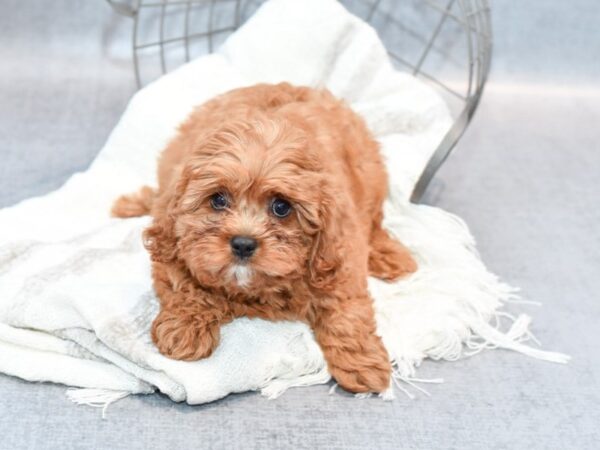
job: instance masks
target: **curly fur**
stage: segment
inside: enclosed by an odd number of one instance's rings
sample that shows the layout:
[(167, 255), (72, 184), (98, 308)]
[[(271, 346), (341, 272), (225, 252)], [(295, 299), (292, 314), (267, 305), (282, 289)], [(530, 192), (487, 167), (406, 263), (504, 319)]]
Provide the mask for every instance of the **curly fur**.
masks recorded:
[[(116, 202), (112, 213), (120, 218), (151, 213), (154, 222), (145, 232), (145, 244), (152, 257), (154, 286), (162, 307), (152, 326), (152, 337), (160, 352), (175, 359), (192, 360), (208, 357), (218, 344), (220, 326), (240, 316), (258, 317), (270, 320), (304, 320), (311, 326), (327, 360), (329, 371), (341, 386), (353, 392), (381, 392), (389, 386), (391, 370), (389, 357), (376, 330), (372, 301), (367, 290), (368, 274), (391, 281), (416, 270), (416, 264), (408, 251), (382, 228), (382, 205), (387, 193), (387, 176), (377, 145), (361, 119), (350, 109), (326, 91), (284, 84), (262, 85), (233, 90), (210, 101), (194, 111), (161, 156), (158, 166), (159, 188), (155, 191), (145, 187), (137, 194), (122, 197)], [(260, 245), (247, 263), (237, 261), (230, 250), (230, 238), (242, 234), (254, 237)], [(293, 213), (282, 220), (269, 212), (269, 201), (276, 196), (285, 198), (293, 205)], [(213, 210), (208, 199), (217, 192), (226, 192), (231, 204), (224, 210)]]

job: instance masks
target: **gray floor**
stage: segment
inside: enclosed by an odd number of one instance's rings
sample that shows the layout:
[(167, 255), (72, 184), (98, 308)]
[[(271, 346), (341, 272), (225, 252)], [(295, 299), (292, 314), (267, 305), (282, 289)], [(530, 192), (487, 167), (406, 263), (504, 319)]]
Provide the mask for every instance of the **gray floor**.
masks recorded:
[[(159, 395), (127, 398), (110, 407), (106, 421), (92, 408), (74, 406), (65, 398), (63, 386), (27, 383), (0, 375), (0, 448), (219, 448), (598, 448), (600, 419), (599, 338), (600, 300), (600, 86), (593, 84), (600, 78), (600, 35), (594, 34), (600, 19), (600, 6), (593, 0), (535, 2), (537, 6), (502, 0), (494, 2), (495, 66), (478, 114), (455, 153), (442, 170), (424, 200), (460, 214), (470, 224), (485, 262), (504, 279), (523, 288), (524, 296), (544, 302), (543, 308), (519, 307), (535, 317), (534, 330), (545, 346), (574, 356), (570, 366), (552, 365), (500, 350), (454, 363), (425, 362), (420, 373), (423, 377), (443, 377), (447, 383), (429, 388), (433, 396), (385, 403), (372, 399), (358, 401), (345, 394), (328, 396), (326, 386), (292, 390), (279, 400), (269, 401), (255, 394), (234, 395), (215, 403), (197, 407), (175, 404)], [(58, 187), (74, 171), (85, 169), (101, 146), (134, 90), (126, 47), (105, 49), (127, 33), (127, 21), (117, 21), (100, 1), (25, 2), (1, 0), (0, 27), (0, 207)]]

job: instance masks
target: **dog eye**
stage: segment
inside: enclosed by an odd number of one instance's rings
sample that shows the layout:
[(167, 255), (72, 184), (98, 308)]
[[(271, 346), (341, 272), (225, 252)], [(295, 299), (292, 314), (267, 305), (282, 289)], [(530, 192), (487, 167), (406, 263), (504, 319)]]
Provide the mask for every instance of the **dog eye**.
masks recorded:
[(229, 204), (228, 200), (225, 194), (219, 192), (214, 194), (210, 197), (210, 203), (213, 209), (218, 210), (222, 210), (226, 208)]
[(275, 198), (271, 204), (271, 209), (274, 215), (279, 218), (284, 218), (290, 214), (292, 207), (289, 202), (280, 198)]

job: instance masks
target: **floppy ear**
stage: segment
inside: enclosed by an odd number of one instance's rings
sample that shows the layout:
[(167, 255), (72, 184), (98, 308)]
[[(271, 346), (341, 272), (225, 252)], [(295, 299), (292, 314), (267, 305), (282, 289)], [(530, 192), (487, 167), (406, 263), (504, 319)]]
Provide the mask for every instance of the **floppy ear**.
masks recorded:
[(176, 258), (177, 248), (177, 240), (174, 231), (174, 220), (166, 210), (161, 216), (155, 217), (151, 226), (144, 230), (143, 237), (144, 245), (150, 254), (152, 261), (156, 262), (167, 263), (173, 262)]
[(333, 196), (330, 192), (324, 189), (324, 194), (318, 209), (318, 230), (313, 239), (313, 245), (310, 256), (309, 267), (310, 284), (319, 289), (327, 289), (333, 284), (341, 266), (342, 258), (341, 253), (342, 247), (340, 238), (341, 228), (339, 211)]
[(187, 178), (183, 175), (175, 185), (170, 187), (158, 197), (156, 202), (153, 206), (151, 213), (154, 219), (151, 226), (146, 229), (143, 234), (144, 245), (150, 254), (152, 261), (166, 263), (171, 263), (177, 259), (177, 238), (175, 232), (175, 224), (174, 213), (178, 205), (180, 199), (187, 186)]

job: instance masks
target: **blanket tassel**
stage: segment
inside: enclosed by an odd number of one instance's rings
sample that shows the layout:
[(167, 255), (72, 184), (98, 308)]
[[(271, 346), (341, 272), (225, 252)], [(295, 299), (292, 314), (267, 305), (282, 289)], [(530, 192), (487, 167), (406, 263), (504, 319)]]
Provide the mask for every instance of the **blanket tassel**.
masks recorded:
[(106, 419), (106, 412), (108, 407), (113, 403), (130, 395), (132, 392), (126, 391), (90, 388), (69, 388), (66, 393), (66, 396), (74, 403), (81, 405), (86, 405), (99, 408), (102, 408), (102, 419)]

